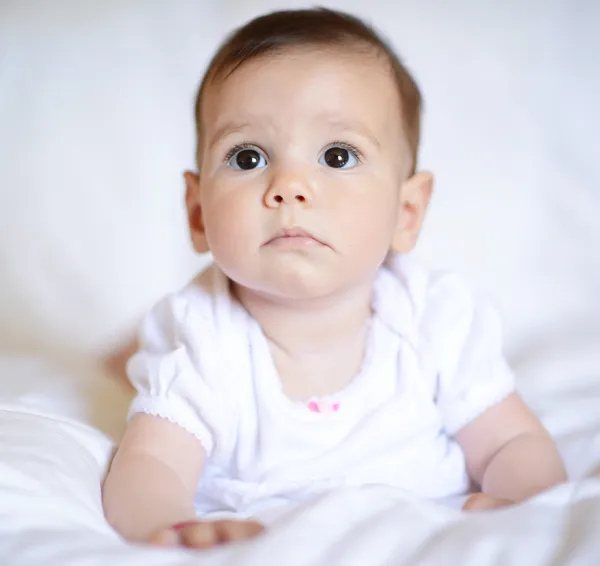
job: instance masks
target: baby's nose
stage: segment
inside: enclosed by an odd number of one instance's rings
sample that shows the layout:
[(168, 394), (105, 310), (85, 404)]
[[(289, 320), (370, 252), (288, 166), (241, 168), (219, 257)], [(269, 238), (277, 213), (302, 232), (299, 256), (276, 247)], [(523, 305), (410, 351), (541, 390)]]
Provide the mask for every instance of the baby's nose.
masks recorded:
[(276, 177), (269, 187), (265, 196), (265, 201), (268, 207), (275, 208), (284, 204), (309, 204), (313, 199), (313, 195), (309, 185), (305, 178), (297, 174), (288, 174)]

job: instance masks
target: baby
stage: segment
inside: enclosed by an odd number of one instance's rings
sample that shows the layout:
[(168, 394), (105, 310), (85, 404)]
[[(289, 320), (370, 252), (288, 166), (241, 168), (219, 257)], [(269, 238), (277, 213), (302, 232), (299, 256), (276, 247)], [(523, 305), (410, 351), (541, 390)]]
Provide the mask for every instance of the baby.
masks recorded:
[[(305, 501), (334, 488), (382, 484), (425, 498), (438, 499), (476, 491), (464, 508), (485, 509), (517, 503), (566, 479), (563, 464), (552, 439), (516, 393), (513, 376), (503, 356), (499, 321), (492, 307), (455, 275), (427, 270), (412, 257), (432, 191), (432, 175), (415, 170), (420, 132), (421, 97), (416, 83), (389, 46), (372, 29), (354, 17), (325, 9), (276, 12), (256, 19), (235, 32), (220, 48), (204, 77), (196, 103), (198, 173), (185, 172), (187, 213), (193, 246), (198, 253), (211, 252), (215, 262), (180, 291), (162, 299), (146, 317), (141, 330), (140, 348), (128, 364), (128, 376), (138, 393), (130, 410), (130, 422), (104, 485), (103, 499), (107, 520), (128, 540), (202, 548), (259, 534), (263, 526), (246, 518), (272, 506)], [(209, 520), (219, 512), (232, 512), (238, 520)]]

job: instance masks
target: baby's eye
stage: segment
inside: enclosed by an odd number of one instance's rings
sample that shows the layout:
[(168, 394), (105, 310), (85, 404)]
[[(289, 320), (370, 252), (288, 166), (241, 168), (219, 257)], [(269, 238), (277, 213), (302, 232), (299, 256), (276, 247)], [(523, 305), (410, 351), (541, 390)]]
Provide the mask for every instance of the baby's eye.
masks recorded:
[(350, 148), (339, 146), (333, 146), (326, 150), (319, 161), (319, 163), (328, 167), (341, 169), (344, 168), (353, 168), (358, 162), (357, 156), (357, 151)]
[(236, 151), (228, 158), (227, 165), (235, 170), (250, 170), (266, 166), (266, 161), (259, 151), (251, 148), (245, 148)]

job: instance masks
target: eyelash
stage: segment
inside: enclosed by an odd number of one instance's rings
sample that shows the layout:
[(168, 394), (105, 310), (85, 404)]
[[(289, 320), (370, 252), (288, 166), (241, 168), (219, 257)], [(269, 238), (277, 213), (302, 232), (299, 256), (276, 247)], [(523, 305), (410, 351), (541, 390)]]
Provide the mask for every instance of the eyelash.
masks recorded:
[(224, 158), (224, 162), (227, 163), (234, 155), (240, 151), (247, 149), (252, 149), (261, 152), (261, 150), (256, 146), (250, 143), (246, 142), (241, 143), (237, 144), (230, 148), (227, 152)]
[[(364, 157), (364, 155), (356, 147), (346, 142), (340, 141), (334, 141), (326, 146), (325, 151), (334, 147), (339, 147), (345, 149), (355, 157), (361, 163)], [(255, 145), (248, 142), (243, 142), (233, 146), (229, 149), (224, 157), (224, 161), (225, 163), (229, 162), (234, 155), (240, 151), (247, 149), (252, 149), (261, 152), (261, 150)]]

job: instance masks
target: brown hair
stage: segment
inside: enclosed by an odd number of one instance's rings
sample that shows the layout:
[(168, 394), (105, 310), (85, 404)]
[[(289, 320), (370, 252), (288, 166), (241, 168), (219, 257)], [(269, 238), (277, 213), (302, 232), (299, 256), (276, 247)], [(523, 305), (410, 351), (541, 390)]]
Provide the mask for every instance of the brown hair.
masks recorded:
[(286, 49), (302, 47), (352, 47), (356, 49), (363, 46), (383, 56), (388, 63), (398, 90), (404, 130), (413, 159), (413, 174), (415, 170), (420, 137), (420, 126), (422, 99), (418, 86), (393, 49), (373, 28), (355, 16), (325, 8), (277, 11), (255, 18), (232, 33), (222, 44), (212, 59), (200, 85), (195, 104), (196, 129), (199, 142), (201, 130), (201, 106), (203, 95), (209, 84), (217, 80), (224, 80), (246, 62), (265, 55), (278, 53)]

